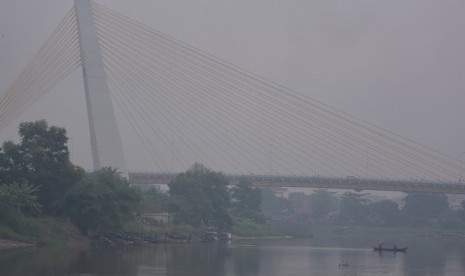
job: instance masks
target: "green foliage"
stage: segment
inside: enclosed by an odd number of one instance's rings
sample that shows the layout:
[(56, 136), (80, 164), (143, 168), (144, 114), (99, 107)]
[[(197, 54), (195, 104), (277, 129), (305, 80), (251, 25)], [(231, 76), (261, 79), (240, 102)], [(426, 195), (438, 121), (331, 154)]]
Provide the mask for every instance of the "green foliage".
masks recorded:
[(384, 201), (374, 202), (368, 205), (370, 214), (368, 218), (371, 218), (371, 223), (377, 225), (395, 226), (399, 224), (401, 220), (401, 214), (400, 210), (398, 206), (394, 201), (388, 200), (382, 200)]
[(410, 222), (411, 225), (415, 226), (424, 225), (433, 219), (435, 219), (440, 215), (448, 210), (449, 206), (446, 195), (442, 194), (434, 193), (411, 193), (404, 199), (405, 203), (402, 212), (406, 220)]
[(228, 181), (226, 177), (221, 173), (211, 171), (199, 164), (194, 164), (191, 169), (184, 173), (179, 174), (169, 185), (170, 190), (170, 194), (173, 198), (174, 202), (173, 207), (175, 214), (175, 220), (179, 222), (186, 223), (193, 226), (200, 226), (201, 222), (210, 222), (222, 229), (229, 229), (232, 225), (232, 221), (228, 211), (230, 204), (230, 199), (227, 187)]
[(24, 216), (21, 212), (9, 212), (6, 218), (5, 216), (0, 223), (0, 236), (7, 239), (11, 239), (29, 241), (29, 242), (37, 239), (37, 238), (41, 233), (37, 218)]
[(12, 141), (7, 141), (3, 143), (2, 148), (0, 148), (0, 185), (5, 184), (16, 182), (22, 182), (24, 179), (22, 173), (23, 169), (22, 164), (23, 155), (19, 145), (14, 144)]
[(63, 245), (68, 241), (74, 241), (78, 240), (86, 243), (87, 239), (80, 235), (75, 226), (67, 219), (50, 217), (33, 217), (17, 216), (14, 223), (3, 224), (0, 220), (0, 237), (7, 239), (15, 240), (30, 243), (34, 243), (40, 245)]
[(316, 220), (321, 220), (326, 219), (330, 212), (337, 208), (338, 200), (334, 192), (330, 192), (326, 190), (315, 190), (310, 196), (310, 204), (312, 212), (312, 218)]
[(462, 215), (462, 211), (455, 212), (451, 210), (447, 210), (438, 217), (437, 218), (438, 226), (439, 226), (444, 229), (464, 229), (465, 225), (465, 220), (464, 220)]
[(19, 125), (20, 144), (16, 144), (10, 141), (5, 142), (0, 152), (0, 184), (21, 183), (25, 180), (36, 186), (40, 186), (38, 193), (38, 200), (43, 207), (43, 211), (47, 214), (59, 214), (60, 211), (58, 207), (67, 191), (84, 176), (84, 171), (80, 168), (72, 164), (69, 159), (69, 152), (66, 144), (68, 140), (65, 129), (53, 126), (49, 127), (45, 120), (33, 122), (24, 122)]
[(355, 193), (351, 192), (345, 192), (342, 197), (340, 204), (340, 208), (339, 221), (345, 223), (362, 223), (366, 222), (368, 215), (368, 209), (366, 206), (369, 200), (365, 198), (363, 198), (364, 194)]
[(25, 233), (29, 235), (38, 231), (29, 215), (36, 215), (41, 212), (46, 215), (57, 216), (69, 216), (84, 233), (95, 234), (107, 233), (120, 228), (126, 221), (132, 218), (136, 210), (140, 197), (138, 192), (130, 188), (128, 183), (113, 169), (104, 169), (85, 177), (84, 170), (72, 164), (69, 159), (69, 152), (66, 144), (68, 140), (65, 129), (48, 125), (45, 120), (33, 122), (25, 122), (20, 124), (19, 129), (20, 143), (16, 144), (11, 141), (5, 142), (0, 150), (0, 223), (3, 229), (11, 230), (16, 233)]
[(125, 223), (133, 218), (138, 206), (140, 199), (140, 195), (138, 191), (130, 187), (128, 183), (116, 170), (109, 168), (104, 168), (89, 175), (82, 181), (76, 185), (67, 193), (64, 208), (67, 214), (83, 234), (94, 235), (106, 234), (121, 229)]
[(30, 184), (25, 181), (19, 183), (15, 182), (11, 184), (7, 184), (0, 186), (0, 214), (7, 215), (7, 212), (13, 213), (33, 214), (31, 215), (40, 214), (41, 206), (37, 198), (38, 187)]
[(261, 223), (258, 223), (250, 219), (246, 218), (233, 216), (233, 221), (232, 234), (243, 237), (263, 237), (270, 236), (283, 235), (283, 233), (272, 229), (269, 227)]
[(294, 193), (290, 193), (288, 199), (290, 202), (293, 208), (294, 209), (299, 208), (309, 203), (310, 197), (306, 194), (299, 192), (292, 192)]
[(237, 215), (244, 218), (248, 218), (256, 222), (264, 222), (264, 218), (261, 212), (262, 197), (260, 189), (251, 187), (251, 182), (245, 178), (241, 178), (237, 186), (231, 189), (232, 200), (232, 204), (231, 204), (233, 212)]
[(155, 189), (151, 189), (146, 191), (141, 194), (141, 201), (139, 207), (139, 213), (146, 213), (165, 212), (169, 211), (172, 205), (172, 201), (168, 194), (160, 192)]
[(37, 200), (36, 192), (38, 188), (25, 182), (21, 183), (17, 183), (7, 184), (0, 186), (0, 236), (8, 238), (14, 238), (23, 235), (30, 235), (35, 233), (36, 228), (33, 223), (34, 221), (24, 215), (38, 214), (40, 211), (40, 205)]
[(263, 214), (267, 217), (272, 217), (281, 216), (287, 214), (291, 212), (292, 208), (291, 202), (287, 199), (282, 197), (277, 197), (272, 189), (268, 188), (264, 188), (262, 191), (262, 210)]
[(289, 196), (289, 200), (293, 207), (295, 213), (298, 213), (305, 216), (306, 218), (310, 218), (317, 221), (323, 221), (328, 219), (329, 214), (333, 211), (337, 210), (339, 201), (337, 197), (334, 192), (330, 192), (327, 190), (322, 189), (318, 190), (315, 190), (312, 194), (308, 195), (300, 192), (296, 193), (291, 193)]

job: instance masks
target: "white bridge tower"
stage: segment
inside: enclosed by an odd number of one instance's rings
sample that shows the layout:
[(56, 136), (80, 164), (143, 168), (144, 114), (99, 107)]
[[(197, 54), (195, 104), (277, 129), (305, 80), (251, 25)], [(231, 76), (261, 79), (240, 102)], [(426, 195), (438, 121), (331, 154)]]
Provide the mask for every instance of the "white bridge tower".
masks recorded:
[(93, 21), (90, 0), (74, 0), (79, 37), (80, 51), (88, 116), (90, 132), (90, 141), (92, 153), (94, 169), (99, 169), (103, 167), (111, 167), (119, 170), (123, 176), (127, 176), (127, 170), (124, 158), (121, 141), (107, 82), (105, 73), (96, 29)]

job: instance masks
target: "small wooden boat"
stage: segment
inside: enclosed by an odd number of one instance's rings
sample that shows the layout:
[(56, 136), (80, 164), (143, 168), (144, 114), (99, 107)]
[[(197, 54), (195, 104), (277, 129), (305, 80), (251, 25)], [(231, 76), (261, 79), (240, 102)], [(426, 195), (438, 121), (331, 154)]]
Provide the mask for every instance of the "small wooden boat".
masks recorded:
[(383, 251), (390, 252), (404, 252), (404, 253), (406, 252), (408, 247), (398, 248), (397, 247), (391, 248), (375, 247), (373, 247), (373, 250), (379, 252), (385, 252)]

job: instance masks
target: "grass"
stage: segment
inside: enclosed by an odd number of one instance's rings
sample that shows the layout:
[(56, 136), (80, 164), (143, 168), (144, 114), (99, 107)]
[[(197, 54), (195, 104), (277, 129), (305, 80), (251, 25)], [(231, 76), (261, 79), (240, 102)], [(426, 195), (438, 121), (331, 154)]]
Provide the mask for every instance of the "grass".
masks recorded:
[(53, 245), (65, 245), (78, 241), (82, 244), (84, 241), (87, 242), (87, 238), (83, 237), (75, 227), (67, 220), (58, 218), (44, 217), (36, 218), (30, 217), (18, 216), (13, 223), (5, 224), (0, 224), (0, 237), (4, 239), (14, 240), (29, 243), (48, 246)]
[(274, 230), (263, 224), (259, 224), (249, 219), (237, 217), (233, 217), (233, 223), (232, 233), (237, 236), (244, 237), (256, 237), (279, 236), (284, 236), (284, 233)]

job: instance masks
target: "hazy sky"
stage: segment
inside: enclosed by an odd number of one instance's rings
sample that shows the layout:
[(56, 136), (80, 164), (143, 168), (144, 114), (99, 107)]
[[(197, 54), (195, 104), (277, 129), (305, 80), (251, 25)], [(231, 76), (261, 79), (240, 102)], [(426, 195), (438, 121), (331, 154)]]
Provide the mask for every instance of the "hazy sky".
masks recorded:
[[(387, 129), (459, 159), (465, 150), (465, 0), (377, 0), (330, 1), (298, 0), (281, 1), (275, 0), (183, 0), (98, 0), (97, 2), (205, 51), (280, 84)], [(0, 93), (5, 92), (74, 3), (70, 0), (1, 0), (0, 5)], [(45, 118), (52, 124), (65, 125), (72, 139), (73, 160), (86, 168), (91, 167), (87, 121), (80, 72), (76, 72), (52, 91), (17, 121)], [(17, 123), (0, 132), (0, 141), (14, 138), (17, 132)]]

